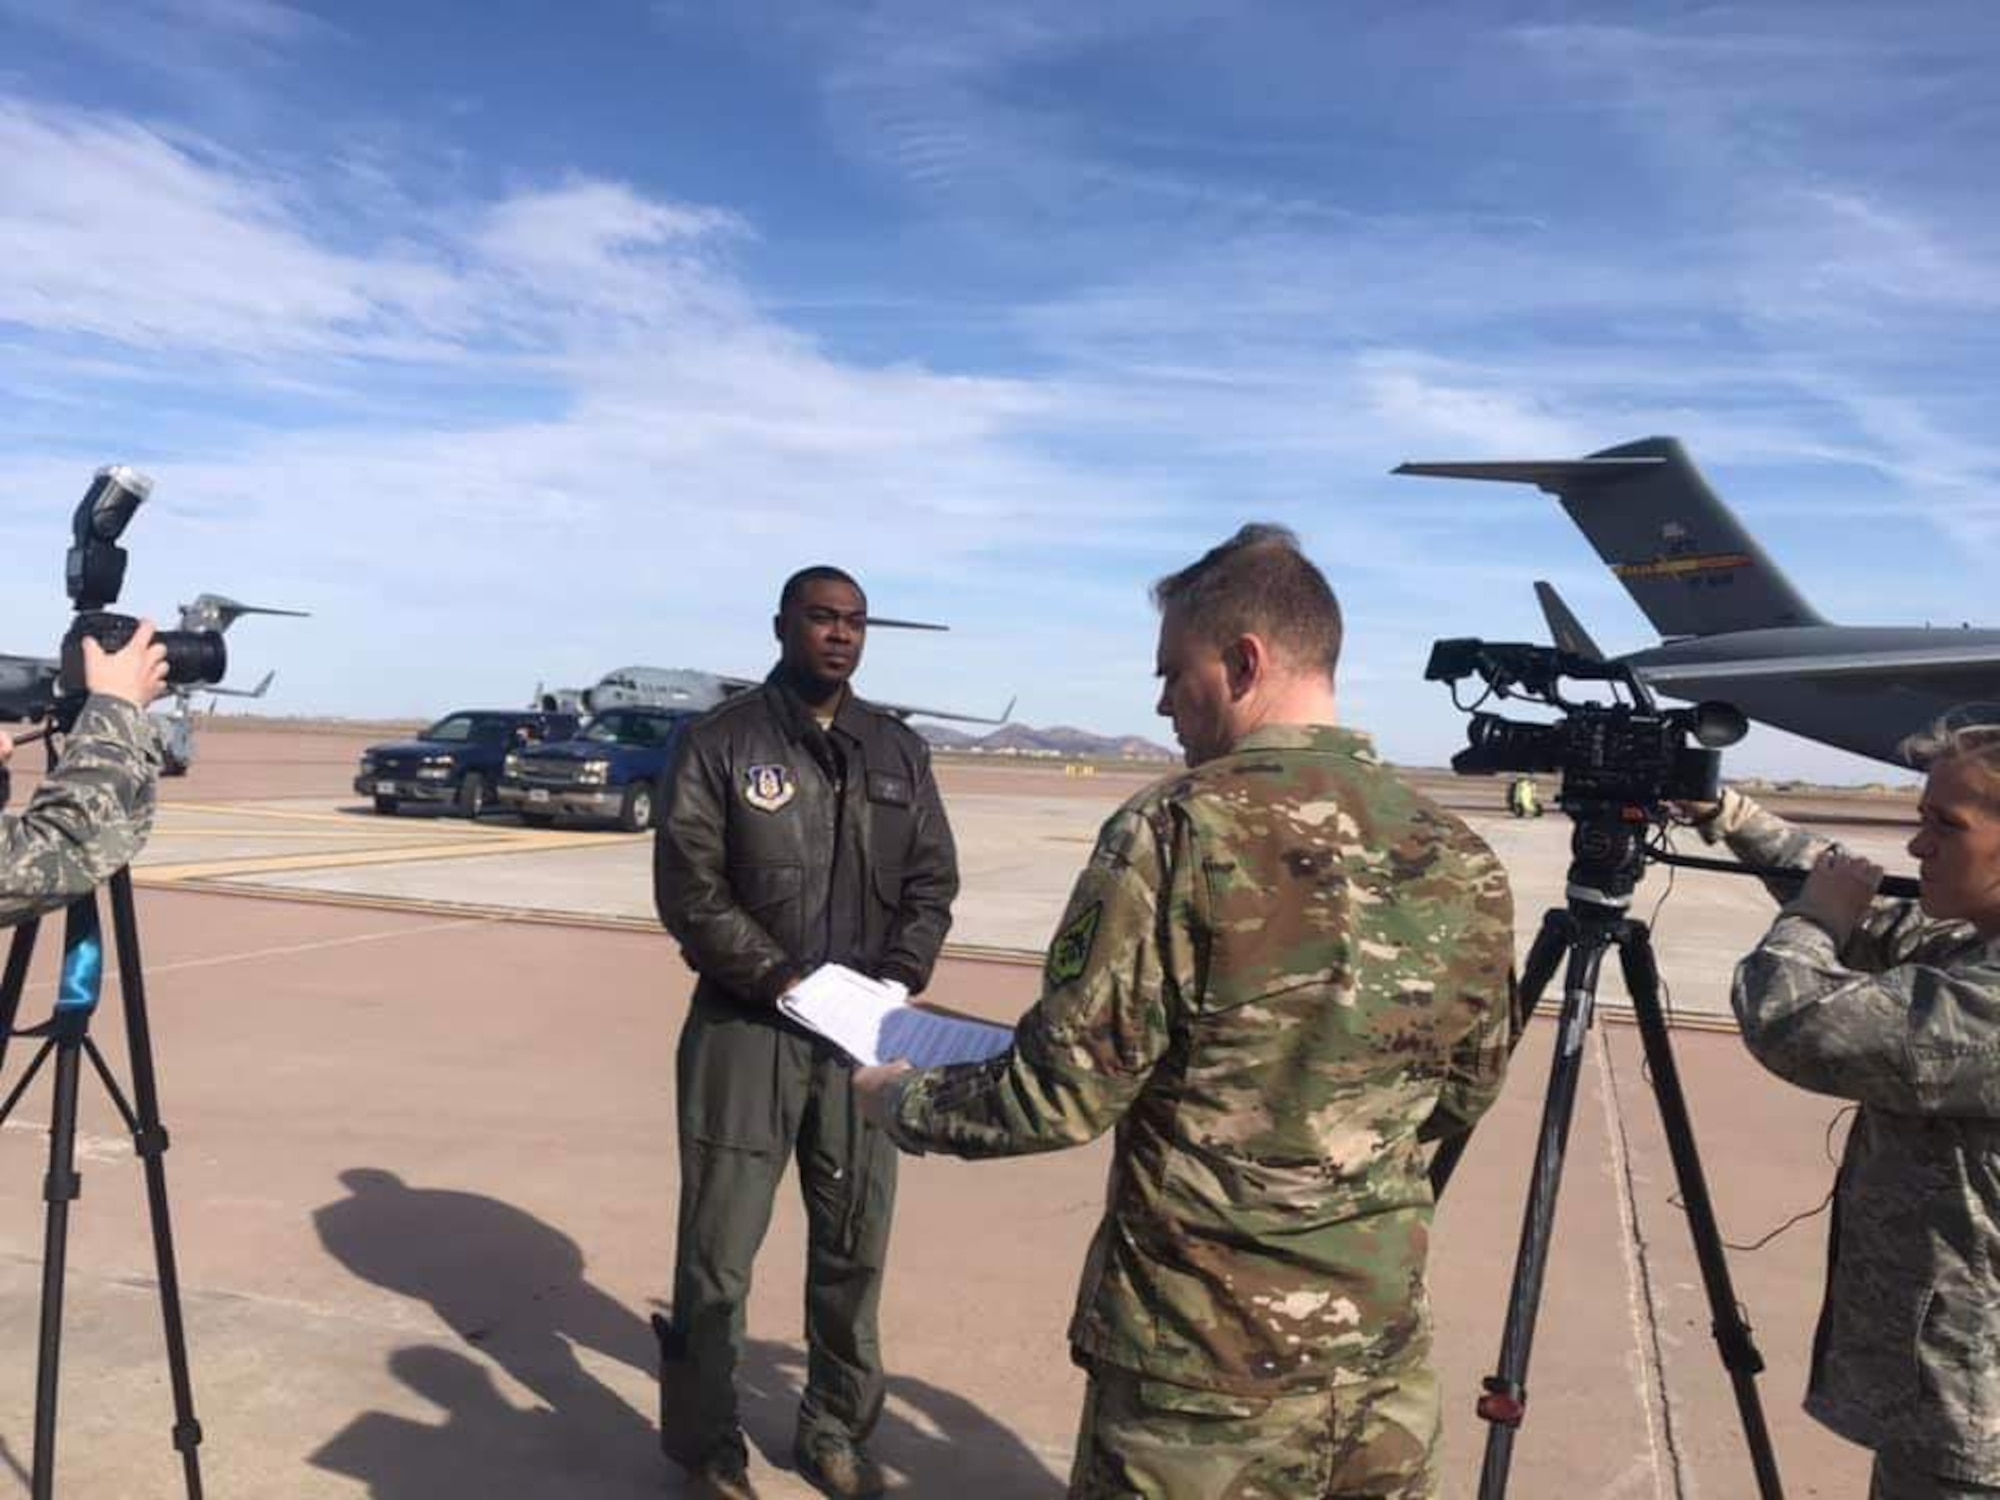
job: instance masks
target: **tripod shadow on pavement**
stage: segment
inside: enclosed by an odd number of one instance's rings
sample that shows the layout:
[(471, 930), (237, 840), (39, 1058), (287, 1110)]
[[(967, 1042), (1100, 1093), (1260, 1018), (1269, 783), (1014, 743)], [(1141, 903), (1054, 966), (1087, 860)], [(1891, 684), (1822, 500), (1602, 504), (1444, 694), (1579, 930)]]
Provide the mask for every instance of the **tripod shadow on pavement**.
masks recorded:
[[(363, 1167), (341, 1174), (349, 1194), (315, 1211), (314, 1225), (327, 1251), (355, 1276), (430, 1307), (455, 1335), (526, 1390), (542, 1409), (523, 1410), (500, 1388), (487, 1364), (458, 1350), (429, 1346), (405, 1347), (391, 1356), (390, 1368), (415, 1394), (446, 1411), (443, 1425), (381, 1413), (365, 1414), (313, 1456), (314, 1464), (369, 1481), (376, 1500), (406, 1500), (452, 1494), (522, 1496), (659, 1494), (660, 1460), (652, 1424), (642, 1412), (654, 1382), (655, 1342), (645, 1320), (587, 1281), (583, 1252), (573, 1239), (518, 1207), (481, 1194), (409, 1186), (393, 1172)], [(584, 1356), (632, 1371), (615, 1389), (586, 1367)]]
[[(341, 1174), (349, 1195), (315, 1211), (314, 1224), (327, 1251), (357, 1277), (425, 1304), (484, 1360), (461, 1349), (419, 1344), (394, 1351), (388, 1368), (414, 1395), (445, 1413), (442, 1422), (376, 1411), (359, 1415), (311, 1456), (314, 1466), (367, 1482), (372, 1500), (434, 1500), (445, 1495), (494, 1495), (516, 1500), (677, 1494), (679, 1471), (660, 1454), (655, 1424), (657, 1344), (647, 1319), (589, 1283), (580, 1246), (561, 1231), (513, 1205), (478, 1194), (410, 1186), (392, 1172), (364, 1167)], [(889, 1405), (870, 1447), (901, 1479), (894, 1489), (915, 1497), (957, 1492), (966, 1500), (1054, 1500), (1064, 1488), (1016, 1435), (963, 1398), (921, 1380), (891, 1377)], [(804, 1370), (804, 1351), (788, 1344), (751, 1340), (739, 1376), (747, 1435), (774, 1467), (789, 1468), (792, 1428)], [(524, 1409), (502, 1388), (487, 1360), (529, 1392), (540, 1407)], [(586, 1366), (582, 1353), (614, 1379), (616, 1389)]]

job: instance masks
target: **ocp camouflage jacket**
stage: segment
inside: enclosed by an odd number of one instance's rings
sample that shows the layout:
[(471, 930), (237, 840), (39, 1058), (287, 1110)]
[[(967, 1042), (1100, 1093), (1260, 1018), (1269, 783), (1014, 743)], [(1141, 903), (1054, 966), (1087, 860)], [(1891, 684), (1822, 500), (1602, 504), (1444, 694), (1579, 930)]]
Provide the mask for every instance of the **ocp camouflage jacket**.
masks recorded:
[[(1860, 1102), (1837, 1177), (1826, 1292), (1814, 1345), (1806, 1410), (1836, 1433), (1944, 1477), (1984, 1485), (2000, 1483), (2000, 1074), (2000, 945), (1982, 940), (1968, 924), (1927, 921), (1914, 901), (1877, 900), (1844, 945), (1808, 918), (1783, 911), (1759, 946), (1738, 965), (1732, 999), (1746, 1044), (1767, 1069), (1802, 1088)], [(1747, 863), (1809, 866), (1828, 845), (1732, 792), (1712, 829)]]
[(19, 815), (0, 818), (0, 926), (12, 925), (65, 906), (90, 891), (137, 856), (152, 829), (160, 756), (157, 735), (147, 715), (129, 702), (103, 695), (92, 695), (81, 710), (54, 769)]
[(1461, 822), (1409, 789), (1377, 763), (1363, 736), (1325, 727), (1261, 729), (1229, 754), (1143, 791), (1105, 823), (1047, 958), (1044, 995), (1019, 1023), (1012, 1052), (990, 1063), (915, 1074), (902, 1091), (892, 1132), (902, 1146), (987, 1158), (1076, 1145), (1118, 1126), (1106, 1210), (1085, 1269), (1070, 1337), (1077, 1356), (1186, 1386), (1255, 1395), (1373, 1374), (1428, 1353), (1429, 1316), (1423, 1276), (1432, 1204), (1423, 1143), (1467, 1129), (1498, 1093), (1510, 1027), (1511, 896), (1499, 861)]

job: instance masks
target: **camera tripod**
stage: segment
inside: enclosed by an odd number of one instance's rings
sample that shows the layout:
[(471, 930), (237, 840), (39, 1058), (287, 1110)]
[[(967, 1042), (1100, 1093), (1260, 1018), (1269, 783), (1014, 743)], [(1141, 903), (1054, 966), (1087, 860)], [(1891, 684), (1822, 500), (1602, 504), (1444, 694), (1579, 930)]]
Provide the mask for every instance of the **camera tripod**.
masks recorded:
[(105, 964), (96, 891), (68, 907), (58, 1000), (47, 1022), (17, 1028), (17, 1016), (40, 922), (32, 918), (16, 930), (0, 982), (0, 1063), (12, 1036), (39, 1038), (40, 1044), (24, 1074), (0, 1103), (2, 1124), (53, 1054), (54, 1096), (44, 1194), (47, 1205), (31, 1484), (32, 1500), (50, 1500), (54, 1492), (54, 1458), (68, 1212), (81, 1187), (74, 1161), (80, 1062), (87, 1058), (130, 1131), (145, 1173), (175, 1415), (171, 1442), (182, 1457), (188, 1500), (202, 1500), (198, 1451), (202, 1431), (194, 1415), (163, 1161), (169, 1138), (160, 1120), (130, 872), (120, 868), (107, 883), (135, 1104), (126, 1099), (88, 1030), (101, 990)]
[[(1546, 1266), (1557, 1196), (1589, 1029), (1593, 1023), (1599, 972), (1607, 950), (1616, 947), (1638, 1026), (1712, 1318), (1712, 1331), (1731, 1381), (1761, 1500), (1783, 1500), (1778, 1470), (1753, 1377), (1765, 1367), (1735, 1299), (1662, 1008), (1656, 959), (1647, 926), (1625, 913), (1648, 853), (1640, 839), (1644, 829), (1614, 815), (1580, 817), (1573, 832), (1566, 906), (1547, 910), (1521, 975), (1521, 1022), (1524, 1026), (1566, 955), (1563, 1001), (1504, 1328), (1498, 1372), (1485, 1380), (1476, 1411), (1489, 1425), (1478, 1494), (1481, 1500), (1500, 1500), (1505, 1494), (1514, 1443), (1527, 1404), (1526, 1375)], [(1441, 1150), (1432, 1167), (1433, 1187), (1441, 1192), (1467, 1139), (1462, 1136)]]

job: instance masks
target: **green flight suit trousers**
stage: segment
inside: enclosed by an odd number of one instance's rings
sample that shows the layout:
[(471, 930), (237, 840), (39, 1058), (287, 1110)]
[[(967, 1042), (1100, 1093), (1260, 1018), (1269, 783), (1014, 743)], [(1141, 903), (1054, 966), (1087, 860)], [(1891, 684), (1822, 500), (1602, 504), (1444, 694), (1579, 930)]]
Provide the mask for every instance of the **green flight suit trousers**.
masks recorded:
[(753, 1262), (764, 1238), (788, 1157), (796, 1160), (808, 1227), (806, 1307), (807, 1377), (799, 1417), (802, 1433), (832, 1429), (859, 1443), (880, 1417), (885, 1383), (879, 1345), (878, 1314), (895, 1191), (897, 1153), (885, 1133), (861, 1120), (851, 1087), (852, 1067), (829, 1046), (730, 1007), (696, 1003), (684, 1028), (677, 1056), (680, 1196), (673, 1321), (685, 1345), (693, 1410), (682, 1414), (680, 1426), (700, 1448), (731, 1438), (739, 1425), (736, 1386)]

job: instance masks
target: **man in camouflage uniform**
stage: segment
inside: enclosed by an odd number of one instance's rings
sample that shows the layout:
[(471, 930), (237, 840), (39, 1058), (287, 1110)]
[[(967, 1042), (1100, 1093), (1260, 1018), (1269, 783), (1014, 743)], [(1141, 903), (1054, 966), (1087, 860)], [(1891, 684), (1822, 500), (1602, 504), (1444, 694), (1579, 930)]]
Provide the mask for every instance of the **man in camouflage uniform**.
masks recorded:
[(1117, 1126), (1107, 1209), (1088, 1258), (1071, 1333), (1073, 1355), (1091, 1375), (1069, 1494), (1082, 1500), (1264, 1500), (1431, 1497), (1438, 1415), (1424, 1269), (1432, 1207), (1425, 1144), (1468, 1130), (1499, 1088), (1510, 1032), (1511, 897), (1500, 863), (1464, 825), (1384, 770), (1361, 734), (1334, 726), (1333, 671), (1340, 641), (1339, 609), (1323, 577), (1282, 528), (1252, 526), (1159, 586), (1161, 712), (1171, 717), (1191, 769), (1141, 792), (1106, 822), (1047, 956), (1044, 995), (1019, 1023), (1011, 1052), (989, 1063), (915, 1073), (893, 1065), (856, 1075), (866, 1104), (904, 1149), (985, 1158), (1075, 1146)]
[[(0, 927), (60, 909), (89, 892), (136, 856), (150, 833), (160, 756), (157, 737), (143, 709), (165, 689), (166, 655), (149, 622), (143, 622), (123, 649), (107, 655), (93, 639), (82, 642), (85, 682), (90, 694), (69, 734), (61, 758), (21, 814), (0, 818)], [(0, 732), (0, 765), (10, 758), (15, 748), (12, 738)]]
[(1960, 729), (1946, 725), (1907, 748), (1930, 772), (1910, 853), (1920, 861), (1920, 901), (1873, 899), (1882, 870), (1796, 828), (1733, 790), (1696, 825), (1748, 864), (1814, 868), (1802, 890), (1771, 886), (1784, 905), (1769, 933), (1737, 969), (1732, 999), (1747, 1047), (1766, 1068), (1797, 1086), (1859, 1102), (1837, 1178), (1826, 1291), (1814, 1344), (1805, 1410), (1836, 1433), (1875, 1451), (1872, 1500), (1931, 1500), (2000, 1495), (2000, 1277), (1994, 1263), (2000, 1214), (2000, 726)]

